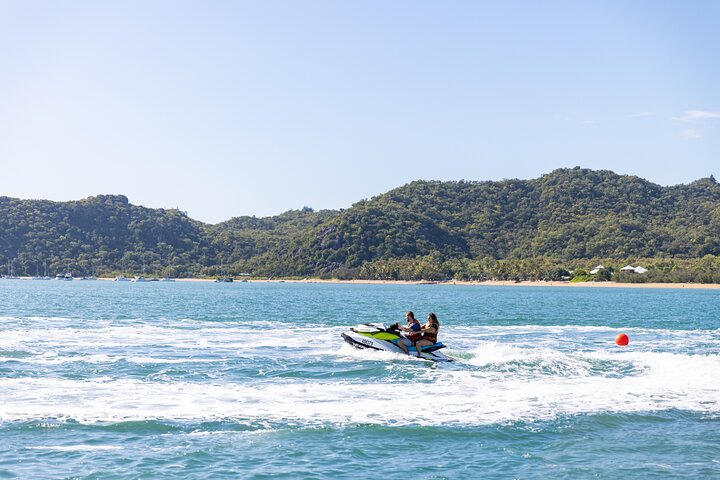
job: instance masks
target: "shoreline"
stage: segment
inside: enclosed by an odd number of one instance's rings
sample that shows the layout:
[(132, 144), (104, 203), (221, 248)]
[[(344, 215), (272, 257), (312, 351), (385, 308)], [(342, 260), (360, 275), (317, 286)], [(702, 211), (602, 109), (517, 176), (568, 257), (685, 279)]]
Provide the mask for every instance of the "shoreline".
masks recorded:
[(327, 280), (321, 279), (280, 279), (276, 280), (258, 279), (248, 281), (252, 283), (320, 283), (343, 284), (366, 284), (389, 285), (437, 285), (486, 286), (502, 286), (515, 287), (519, 286), (532, 287), (559, 287), (582, 288), (668, 288), (681, 289), (685, 288), (698, 289), (720, 289), (720, 284), (678, 283), (629, 283), (607, 282), (580, 282), (558, 281), (523, 281), (519, 282), (494, 280), (482, 281), (414, 281), (392, 280), (345, 280), (331, 279)]
[[(643, 288), (676, 289), (720, 289), (720, 284), (680, 283), (632, 283), (604, 282), (580, 282), (558, 281), (523, 281), (517, 282), (509, 280), (465, 281), (454, 280), (448, 281), (417, 281), (395, 280), (358, 280), (320, 279), (308, 278), (304, 279), (247, 279), (247, 282), (237, 281), (232, 283), (311, 283), (389, 285), (444, 285), (476, 286), (539, 287), (599, 288)], [(216, 282), (211, 278), (175, 278), (176, 282)], [(115, 278), (101, 277), (97, 281), (113, 281)], [(32, 280), (32, 277), (20, 277), (19, 280)], [(82, 282), (83, 280), (75, 279)]]

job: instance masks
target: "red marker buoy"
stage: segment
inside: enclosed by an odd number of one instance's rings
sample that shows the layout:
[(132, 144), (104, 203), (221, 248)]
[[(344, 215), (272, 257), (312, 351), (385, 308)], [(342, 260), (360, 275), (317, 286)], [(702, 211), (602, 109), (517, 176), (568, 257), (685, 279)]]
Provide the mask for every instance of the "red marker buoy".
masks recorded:
[(627, 346), (629, 343), (629, 336), (624, 333), (622, 333), (616, 336), (615, 343), (619, 346)]

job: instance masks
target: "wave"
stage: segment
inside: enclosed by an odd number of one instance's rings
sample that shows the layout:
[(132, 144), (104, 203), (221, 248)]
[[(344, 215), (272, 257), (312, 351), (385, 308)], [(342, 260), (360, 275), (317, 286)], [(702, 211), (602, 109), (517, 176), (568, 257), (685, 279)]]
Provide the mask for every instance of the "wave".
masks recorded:
[(81, 444), (77, 445), (49, 445), (29, 446), (23, 447), (27, 450), (42, 450), (62, 452), (86, 452), (91, 451), (114, 450), (120, 450), (124, 447), (116, 445), (94, 445)]
[[(424, 361), (391, 353), (352, 349), (339, 339), (344, 327), (305, 325), (293, 328), (285, 322), (223, 323), (187, 319), (160, 325), (135, 321), (128, 324), (100, 321), (83, 327), (73, 319), (15, 323), (4, 329), (0, 342), (0, 367), (13, 373), (0, 379), (0, 421), (9, 422), (48, 419), (71, 419), (86, 423), (149, 421), (222, 421), (228, 418), (251, 422), (295, 422), (299, 424), (481, 425), (512, 421), (540, 421), (558, 416), (612, 412), (627, 413), (675, 409), (720, 414), (720, 388), (715, 380), (720, 377), (720, 330), (625, 329), (631, 336), (631, 345), (623, 350), (613, 344), (616, 328), (600, 326), (505, 326), (445, 327), (442, 333), (448, 354), (460, 360), (452, 364), (430, 366)], [(154, 364), (185, 365), (183, 375), (132, 366)], [(402, 411), (417, 411), (412, 417), (403, 417)], [(79, 364), (103, 364), (103, 368), (87, 367)]]
[[(286, 421), (310, 424), (480, 425), (499, 422), (548, 420), (557, 416), (607, 412), (628, 413), (674, 409), (717, 414), (720, 410), (720, 388), (715, 380), (720, 377), (720, 360), (717, 355), (690, 355), (663, 353), (631, 352), (616, 354), (595, 353), (574, 358), (543, 351), (531, 353), (536, 358), (522, 359), (522, 351), (484, 345), (467, 365), (451, 368), (426, 368), (421, 361), (386, 365), (387, 375), (384, 379), (325, 381), (286, 378), (244, 383), (204, 383), (174, 382), (156, 383), (135, 380), (104, 378), (83, 381), (53, 378), (0, 379), (0, 389), (5, 394), (0, 413), (1, 421), (24, 421), (43, 418), (70, 419), (86, 423), (154, 420), (197, 421), (217, 421), (230, 418), (258, 421)], [(630, 374), (593, 374), (591, 367), (572, 367), (570, 372), (562, 372), (573, 360), (580, 363), (598, 361), (626, 363), (635, 367)], [(539, 362), (547, 362), (544, 369), (518, 367), (519, 373), (503, 368), (481, 368), (490, 365), (506, 365), (510, 362)], [(411, 382), (393, 372), (416, 368), (415, 377)], [(417, 412), (407, 419), (401, 412)]]

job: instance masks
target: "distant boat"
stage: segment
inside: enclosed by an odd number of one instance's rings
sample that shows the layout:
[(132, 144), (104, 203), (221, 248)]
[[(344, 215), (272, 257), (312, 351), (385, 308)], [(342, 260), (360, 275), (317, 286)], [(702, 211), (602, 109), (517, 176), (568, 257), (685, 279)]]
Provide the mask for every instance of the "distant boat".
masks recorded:
[(79, 279), (81, 280), (90, 281), (97, 280), (97, 278), (95, 274), (95, 270), (93, 265), (91, 261), (90, 264), (91, 274), (88, 276), (83, 276)]
[(170, 277), (164, 277), (159, 281), (164, 282), (175, 282), (175, 279), (174, 279)]
[(131, 281), (138, 282), (148, 282), (151, 281), (147, 279), (143, 276), (135, 276), (133, 280)]
[(62, 274), (60, 273), (55, 276), (55, 280), (66, 281), (70, 281), (74, 280), (74, 279), (71, 273), (67, 272), (69, 273)]
[(2, 278), (7, 279), (20, 279), (20, 277), (15, 275), (14, 265), (15, 261), (13, 260), (12, 262), (8, 260), (8, 265), (7, 269), (8, 273), (7, 275), (3, 275)]
[(39, 276), (39, 273), (40, 272), (36, 271), (37, 276), (32, 277), (32, 280), (51, 280), (51, 276), (48, 276), (47, 269), (47, 263), (45, 260), (44, 265), (44, 276)]
[(114, 281), (119, 282), (127, 282), (131, 281), (131, 279), (124, 276), (125, 270), (125, 262), (121, 260), (122, 268), (122, 270), (123, 274), (115, 277)]
[(226, 275), (226, 272), (222, 263), (221, 262), (220, 268), (220, 272), (221, 276), (214, 281), (217, 283), (230, 283), (234, 282), (234, 278)]

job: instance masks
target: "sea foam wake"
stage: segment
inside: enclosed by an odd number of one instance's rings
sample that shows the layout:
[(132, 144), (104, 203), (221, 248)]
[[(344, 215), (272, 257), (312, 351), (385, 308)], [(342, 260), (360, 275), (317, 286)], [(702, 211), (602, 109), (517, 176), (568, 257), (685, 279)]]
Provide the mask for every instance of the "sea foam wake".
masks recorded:
[[(340, 341), (340, 327), (313, 325), (290, 329), (286, 323), (258, 322), (253, 324), (204, 322), (191, 320), (169, 321), (160, 326), (137, 320), (124, 325), (103, 320), (81, 327), (71, 320), (58, 318), (6, 319), (0, 347), (0, 389), (3, 393), (0, 415), (2, 423), (52, 418), (92, 424), (152, 420), (187, 422), (230, 421), (251, 424), (279, 424), (325, 425), (364, 424), (440, 426), (473, 426), (516, 421), (539, 421), (580, 414), (649, 412), (667, 410), (683, 410), (712, 415), (720, 414), (720, 336), (717, 331), (631, 330), (632, 345), (622, 350), (611, 343), (615, 330), (604, 327), (554, 326), (446, 328), (442, 339), (450, 346), (446, 352), (458, 360), (452, 364), (432, 364), (395, 354), (356, 350)], [(418, 412), (410, 417), (398, 414), (411, 408)]]

